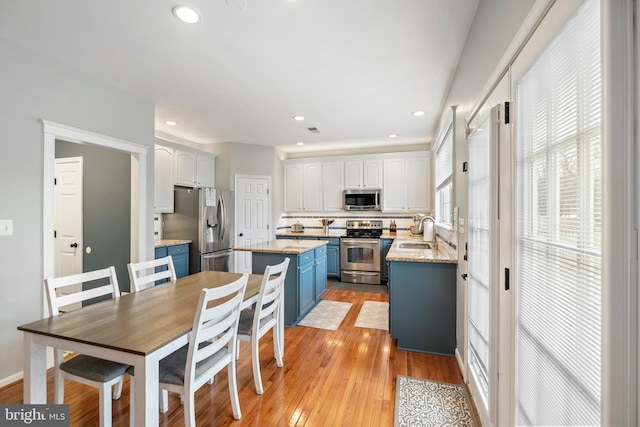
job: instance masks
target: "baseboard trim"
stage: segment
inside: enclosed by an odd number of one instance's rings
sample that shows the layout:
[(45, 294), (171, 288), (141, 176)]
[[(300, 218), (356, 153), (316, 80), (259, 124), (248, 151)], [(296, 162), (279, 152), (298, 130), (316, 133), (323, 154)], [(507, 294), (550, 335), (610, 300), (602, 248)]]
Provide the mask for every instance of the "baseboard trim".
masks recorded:
[(4, 387), (11, 384), (24, 378), (23, 371), (14, 374), (8, 377), (1, 379), (0, 380), (0, 388)]

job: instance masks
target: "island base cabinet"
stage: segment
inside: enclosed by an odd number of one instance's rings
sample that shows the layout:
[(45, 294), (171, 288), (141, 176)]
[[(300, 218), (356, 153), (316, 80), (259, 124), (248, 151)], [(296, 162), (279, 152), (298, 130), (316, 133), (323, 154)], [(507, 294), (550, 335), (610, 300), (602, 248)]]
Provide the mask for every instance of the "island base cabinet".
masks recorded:
[(289, 258), (290, 262), (285, 280), (284, 289), (284, 325), (290, 327), (295, 326), (320, 300), (323, 292), (318, 286), (326, 286), (327, 279), (326, 260), (326, 245), (297, 255), (272, 253), (252, 252), (252, 274), (263, 274), (267, 265), (275, 265), (283, 262), (285, 258)]
[(456, 264), (440, 263), (390, 262), (389, 270), (390, 331), (391, 337), (397, 339), (397, 345), (399, 349), (444, 355), (454, 356), (456, 343)]

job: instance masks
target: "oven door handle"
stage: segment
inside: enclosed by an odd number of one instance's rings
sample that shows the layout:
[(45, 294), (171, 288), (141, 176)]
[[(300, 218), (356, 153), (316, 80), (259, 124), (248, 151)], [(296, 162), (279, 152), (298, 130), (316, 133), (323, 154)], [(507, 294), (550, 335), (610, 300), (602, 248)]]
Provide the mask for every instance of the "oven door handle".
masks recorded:
[(341, 239), (341, 243), (347, 244), (348, 245), (353, 245), (374, 244), (379, 244), (379, 240), (375, 239)]
[(342, 274), (349, 275), (350, 275), (357, 276), (355, 275), (366, 276), (377, 276), (380, 274), (377, 272), (355, 271), (344, 271), (343, 269)]

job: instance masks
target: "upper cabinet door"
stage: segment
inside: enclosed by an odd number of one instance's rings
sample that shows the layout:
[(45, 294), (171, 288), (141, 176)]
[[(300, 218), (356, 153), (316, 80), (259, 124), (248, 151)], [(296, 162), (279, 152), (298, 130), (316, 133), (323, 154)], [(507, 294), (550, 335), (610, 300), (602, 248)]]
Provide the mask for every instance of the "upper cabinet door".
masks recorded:
[(367, 189), (372, 188), (381, 189), (383, 186), (383, 160), (365, 160), (363, 163), (363, 188)]
[(323, 210), (322, 199), (322, 163), (308, 163), (303, 165), (303, 210), (311, 212), (319, 212)]
[(214, 187), (215, 171), (215, 157), (211, 156), (198, 154), (196, 161), (196, 185), (200, 187)]
[(384, 181), (385, 185), (383, 189), (383, 204), (382, 209), (387, 212), (406, 212), (406, 186), (405, 163), (405, 159), (389, 159), (384, 161)]
[(407, 205), (407, 210), (413, 212), (423, 212), (431, 210), (431, 157), (424, 157), (406, 158), (406, 173)]
[(302, 192), (303, 170), (303, 164), (288, 164), (284, 166), (284, 189), (283, 193), (284, 201), (284, 212), (294, 212), (302, 210)]
[(175, 185), (194, 186), (196, 182), (196, 169), (197, 165), (196, 158), (196, 154), (194, 153), (179, 150), (175, 150)]
[(362, 188), (363, 182), (363, 161), (359, 160), (355, 160), (353, 161), (349, 160), (344, 162), (344, 173), (345, 181), (344, 185), (345, 189), (358, 189)]
[(324, 162), (322, 165), (323, 169), (322, 173), (323, 193), (323, 199), (324, 211), (341, 211), (343, 208), (343, 199), (344, 179), (343, 175), (344, 167), (344, 162)]
[(172, 148), (156, 145), (154, 152), (154, 204), (156, 213), (171, 213), (174, 209), (174, 200), (173, 187), (174, 183), (173, 178), (173, 157), (174, 151)]

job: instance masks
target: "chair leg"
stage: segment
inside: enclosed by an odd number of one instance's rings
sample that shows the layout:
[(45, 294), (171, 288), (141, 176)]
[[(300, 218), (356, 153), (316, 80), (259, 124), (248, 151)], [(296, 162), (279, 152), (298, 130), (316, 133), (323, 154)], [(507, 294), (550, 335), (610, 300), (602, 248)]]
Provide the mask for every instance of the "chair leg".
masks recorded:
[(168, 391), (165, 389), (160, 389), (159, 392), (160, 412), (165, 414), (168, 410)]
[(114, 387), (113, 394), (113, 398), (114, 400), (118, 400), (121, 396), (123, 386), (124, 378), (124, 376)]
[(112, 423), (112, 414), (111, 391), (111, 386), (103, 384), (99, 391), (100, 409), (99, 417), (100, 421), (100, 427), (111, 427)]
[(260, 366), (259, 355), (259, 341), (257, 337), (253, 336), (251, 342), (252, 348), (252, 361), (254, 381), (256, 389), (256, 393), (259, 395), (263, 394), (263, 388), (261, 378)]
[(237, 340), (236, 349), (236, 354), (235, 356), (236, 360), (239, 360), (240, 346), (240, 340)]
[(135, 426), (135, 381), (133, 376), (129, 376), (130, 384), (129, 388), (130, 398), (130, 426)]
[(276, 360), (277, 365), (279, 368), (283, 367), (283, 337), (281, 334), (280, 328), (278, 324), (276, 324), (273, 329), (274, 347), (274, 356)]
[(228, 378), (230, 398), (232, 406), (232, 410), (234, 419), (239, 420), (241, 419), (241, 413), (238, 392), (236, 370), (236, 365), (235, 360), (231, 357), (231, 361), (227, 367), (228, 369)]
[(195, 397), (193, 389), (188, 391), (184, 388), (184, 393), (180, 396), (186, 395), (184, 404), (184, 408), (185, 426), (188, 427), (196, 427), (195, 416)]
[(64, 398), (64, 391), (65, 379), (60, 369), (56, 367), (55, 370), (55, 380), (54, 403), (57, 404), (63, 404)]

